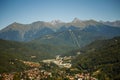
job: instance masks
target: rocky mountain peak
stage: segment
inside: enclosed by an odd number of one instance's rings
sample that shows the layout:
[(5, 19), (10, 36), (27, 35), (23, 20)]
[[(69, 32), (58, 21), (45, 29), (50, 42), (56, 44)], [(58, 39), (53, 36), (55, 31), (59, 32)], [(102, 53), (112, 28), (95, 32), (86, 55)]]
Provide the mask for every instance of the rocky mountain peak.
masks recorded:
[(74, 23), (81, 22), (81, 20), (79, 18), (75, 17), (72, 22)]

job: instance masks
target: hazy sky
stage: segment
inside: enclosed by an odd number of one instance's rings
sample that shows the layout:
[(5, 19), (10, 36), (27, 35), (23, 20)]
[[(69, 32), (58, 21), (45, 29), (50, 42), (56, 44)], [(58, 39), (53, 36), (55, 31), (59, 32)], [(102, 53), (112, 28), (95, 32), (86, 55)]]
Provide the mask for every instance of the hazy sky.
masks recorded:
[(120, 20), (120, 0), (0, 0), (0, 29), (1, 29), (14, 22), (25, 23), (23, 24), (31, 23), (35, 21), (50, 21), (55, 19), (59, 19), (66, 22), (72, 21), (74, 17), (77, 17), (82, 20), (94, 19), (100, 21), (98, 20), (109, 21)]

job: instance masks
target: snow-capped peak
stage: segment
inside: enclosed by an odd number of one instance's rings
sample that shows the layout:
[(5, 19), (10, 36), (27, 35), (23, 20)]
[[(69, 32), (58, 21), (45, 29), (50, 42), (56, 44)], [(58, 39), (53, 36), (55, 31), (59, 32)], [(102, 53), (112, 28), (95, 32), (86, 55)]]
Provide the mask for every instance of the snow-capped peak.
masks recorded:
[(59, 24), (57, 23), (62, 23), (62, 21), (58, 20), (52, 20), (50, 23), (54, 25)]

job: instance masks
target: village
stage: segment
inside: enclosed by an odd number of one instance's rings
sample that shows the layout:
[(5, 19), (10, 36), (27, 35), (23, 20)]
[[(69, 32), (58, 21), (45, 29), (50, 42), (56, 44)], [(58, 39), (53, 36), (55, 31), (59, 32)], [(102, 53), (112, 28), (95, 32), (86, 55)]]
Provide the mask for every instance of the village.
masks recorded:
[(55, 59), (50, 59), (44, 60), (41, 62), (48, 63), (53, 63), (57, 65), (62, 68), (62, 67), (69, 68), (72, 66), (71, 62), (72, 56), (66, 57), (68, 56), (62, 57), (60, 57), (60, 55), (57, 55)]
[(0, 74), (0, 76), (1, 80), (97, 80), (97, 79), (91, 76), (90, 73), (77, 72), (76, 71), (75, 69), (71, 68), (72, 66), (71, 62), (72, 56), (68, 56), (62, 57), (59, 55), (54, 59), (48, 59), (41, 61), (39, 62), (41, 63), (26, 61), (20, 60), (20, 61), (29, 66), (30, 66), (30, 69), (28, 70), (24, 70), (23, 72), (19, 72), (5, 73)]

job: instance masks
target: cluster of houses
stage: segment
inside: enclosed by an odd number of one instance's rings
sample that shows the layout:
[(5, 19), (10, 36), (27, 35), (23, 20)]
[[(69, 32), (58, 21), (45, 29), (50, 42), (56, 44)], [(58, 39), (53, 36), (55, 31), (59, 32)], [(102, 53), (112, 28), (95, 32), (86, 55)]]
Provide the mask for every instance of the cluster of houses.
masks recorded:
[(90, 75), (90, 73), (80, 73), (75, 75), (75, 79), (80, 80), (99, 80), (95, 78)]
[(80, 74), (76, 74), (73, 76), (69, 75), (65, 76), (70, 80), (99, 80), (95, 78), (90, 76), (89, 73), (78, 73)]
[(35, 67), (39, 67), (40, 65), (40, 64), (36, 62), (25, 61), (19, 60), (21, 61), (26, 65), (32, 67), (30, 68)]
[[(55, 77), (55, 75), (59, 75), (57, 76), (64, 78), (68, 78), (70, 80), (97, 80), (97, 79), (93, 77), (88, 73), (75, 73), (71, 75), (70, 73), (65, 71), (66, 70), (60, 71), (62, 70), (56, 70), (59, 71), (55, 73), (57, 74), (53, 74), (53, 72), (49, 70), (48, 71), (44, 69), (41, 69), (39, 68), (43, 66), (41, 65), (40, 64), (35, 62), (23, 61), (22, 60), (20, 61), (27, 65), (31, 67), (29, 70), (25, 70), (21, 72), (7, 73), (0, 74), (0, 79), (3, 80), (15, 80), (13, 79), (17, 76), (19, 79), (17, 80), (28, 80), (26, 79), (33, 80), (49, 80), (51, 78)], [(44, 60), (41, 62), (48, 63), (53, 63), (59, 66), (59, 67), (63, 67), (59, 69), (65, 68), (68, 69), (71, 69), (72, 63), (71, 65), (71, 61), (72, 57), (70, 56), (66, 57), (68, 56), (62, 57), (58, 55), (55, 59), (50, 59)]]
[(0, 80), (13, 80), (14, 74), (12, 73), (2, 73), (4, 74), (0, 74)]
[(59, 54), (58, 56), (57, 54), (56, 59), (51, 59), (43, 60), (44, 63), (54, 63), (60, 67), (70, 68), (72, 66), (71, 61), (72, 56), (71, 58), (71, 56), (67, 57), (68, 56), (62, 57), (61, 58)]
[(17, 73), (19, 72), (13, 73), (15, 74), (11, 73), (4, 73), (0, 75), (1, 77), (1, 79), (0, 80), (29, 80), (27, 79), (32, 80), (42, 80), (40, 79), (44, 80), (49, 78), (52, 77), (52, 73), (44, 70), (45, 71), (41, 70), (37, 69), (39, 68), (35, 68), (21, 72)]
[[(28, 70), (21, 74), (24, 76), (25, 77), (21, 77), (21, 80), (26, 80), (26, 78), (30, 79), (31, 80), (39, 80), (43, 79), (41, 80), (47, 79), (51, 77), (52, 77), (52, 73), (44, 70), (40, 70), (37, 68), (32, 69)], [(23, 74), (24, 74), (25, 75), (23, 75)]]

